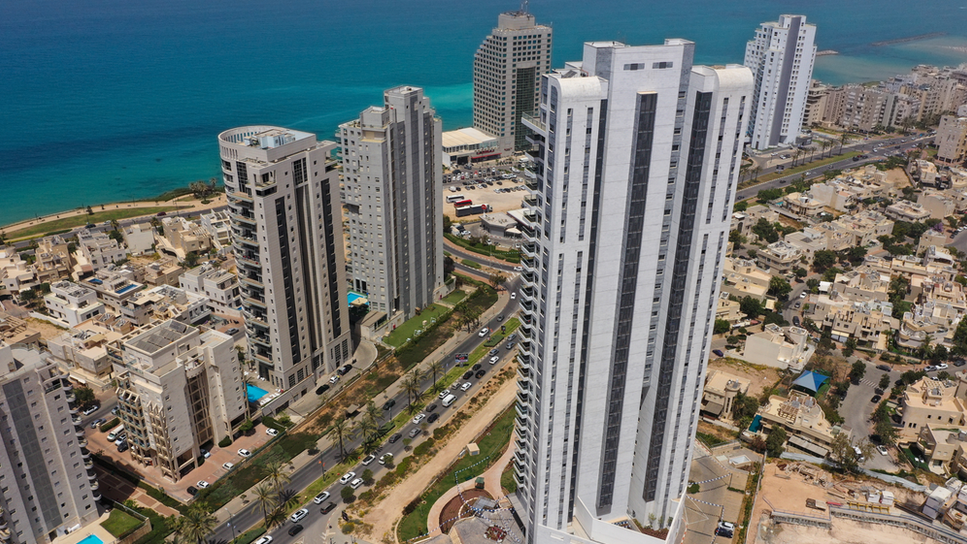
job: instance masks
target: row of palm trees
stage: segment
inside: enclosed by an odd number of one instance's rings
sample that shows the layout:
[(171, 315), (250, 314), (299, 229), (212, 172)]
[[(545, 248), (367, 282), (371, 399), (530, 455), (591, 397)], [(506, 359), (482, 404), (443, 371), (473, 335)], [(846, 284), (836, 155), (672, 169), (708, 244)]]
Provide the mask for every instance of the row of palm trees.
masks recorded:
[(287, 510), (298, 502), (298, 494), (293, 490), (284, 488), (285, 484), (289, 482), (290, 478), (283, 463), (274, 462), (267, 465), (268, 474), (262, 483), (253, 488), (254, 498), (259, 504), (263, 514), (264, 524), (267, 529), (280, 525), (286, 521)]
[[(820, 160), (832, 156), (832, 150), (838, 143), (839, 147), (838, 153), (842, 154), (843, 147), (854, 139), (854, 135), (847, 133), (842, 133), (836, 141), (824, 139), (815, 147), (811, 146), (805, 149), (796, 149), (793, 153), (793, 161), (790, 167), (795, 167), (806, 163), (808, 157), (808, 162), (814, 161), (814, 153), (821, 150)], [(744, 163), (740, 168), (740, 181), (744, 178), (746, 174), (750, 174), (750, 179), (756, 180), (762, 169), (760, 166), (749, 163)], [(801, 163), (799, 159), (803, 159)]]

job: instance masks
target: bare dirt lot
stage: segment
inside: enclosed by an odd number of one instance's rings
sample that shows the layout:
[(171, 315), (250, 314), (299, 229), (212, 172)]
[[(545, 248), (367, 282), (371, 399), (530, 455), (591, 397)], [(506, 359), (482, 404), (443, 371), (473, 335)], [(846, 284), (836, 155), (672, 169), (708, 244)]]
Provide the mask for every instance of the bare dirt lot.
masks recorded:
[(758, 397), (764, 390), (770, 388), (778, 382), (779, 378), (779, 374), (778, 369), (770, 367), (755, 365), (737, 359), (727, 358), (714, 359), (709, 364), (707, 368), (719, 370), (732, 375), (750, 380), (749, 395)]

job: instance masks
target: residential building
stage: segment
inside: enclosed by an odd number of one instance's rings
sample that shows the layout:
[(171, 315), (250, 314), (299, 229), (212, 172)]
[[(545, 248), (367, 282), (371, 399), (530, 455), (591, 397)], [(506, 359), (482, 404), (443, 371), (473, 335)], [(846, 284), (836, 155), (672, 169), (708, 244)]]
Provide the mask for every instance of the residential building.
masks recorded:
[(442, 162), (444, 166), (451, 168), (457, 165), (468, 164), (478, 161), (500, 157), (499, 140), (495, 137), (473, 127), (467, 127), (442, 133), (441, 138)]
[(370, 107), (362, 112), (359, 119), (340, 125), (345, 217), (348, 222), (350, 281), (354, 290), (366, 294), (372, 310), (386, 313), (391, 320), (400, 313), (399, 323), (415, 315), (417, 311), (430, 305), (443, 285), (443, 251), (441, 137), (441, 122), (420, 87), (402, 86), (385, 91), (383, 105)]
[(821, 238), (825, 239), (826, 249), (833, 251), (841, 251), (849, 248), (853, 246), (853, 235), (848, 232), (841, 229), (837, 223), (820, 223), (813, 226), (803, 228), (803, 233), (812, 238)]
[(876, 210), (867, 210), (854, 214), (841, 216), (832, 222), (845, 232), (852, 236), (852, 246), (867, 246), (878, 241), (879, 236), (892, 234), (894, 222)]
[(0, 343), (8, 345), (13, 345), (18, 344), (33, 349), (40, 349), (41, 345), (41, 337), (40, 332), (31, 328), (24, 320), (5, 313), (0, 313)]
[(822, 408), (813, 397), (799, 391), (791, 391), (788, 397), (770, 396), (768, 404), (760, 408), (758, 413), (761, 417), (763, 428), (770, 433), (776, 428), (783, 428), (787, 434), (789, 444), (810, 454), (825, 457), (829, 452), (833, 439), (841, 433), (851, 434), (851, 430), (832, 425), (826, 418)]
[(754, 364), (784, 369), (789, 368), (800, 371), (808, 360), (807, 356), (812, 353), (807, 348), (808, 331), (799, 327), (781, 327), (773, 322), (764, 326), (762, 332), (752, 334), (747, 337), (742, 359)]
[(155, 230), (149, 222), (143, 223), (136, 223), (123, 227), (121, 231), (125, 244), (130, 252), (134, 254), (142, 254), (154, 252), (155, 240)]
[(162, 222), (163, 235), (158, 237), (158, 250), (174, 255), (180, 260), (185, 260), (189, 253), (202, 254), (208, 252), (211, 247), (211, 242), (208, 232), (197, 223), (182, 217), (163, 217)]
[(920, 429), (929, 424), (948, 427), (964, 427), (967, 423), (964, 412), (964, 401), (963, 396), (958, 397), (957, 393), (958, 385), (950, 380), (941, 380), (928, 375), (917, 382), (908, 386), (901, 396), (899, 410), (901, 417), (900, 442), (916, 441), (919, 436)]
[(199, 219), (200, 226), (207, 233), (213, 248), (220, 252), (231, 249), (231, 221), (229, 215), (223, 211), (211, 211), (210, 213), (202, 214)]
[(802, 123), (802, 127), (805, 128), (821, 125), (823, 118), (823, 114), (831, 88), (817, 80), (812, 79), (807, 94)]
[(237, 276), (217, 266), (206, 264), (185, 272), (180, 279), (180, 288), (197, 295), (207, 297), (209, 307), (216, 313), (238, 315), (241, 307), (241, 290)]
[(807, 219), (815, 217), (823, 212), (824, 202), (813, 198), (808, 194), (803, 194), (798, 192), (794, 192), (786, 195), (783, 200), (785, 205), (790, 212), (802, 219)]
[(583, 59), (543, 77), (539, 112), (523, 121), (534, 133), (538, 177), (527, 183), (533, 194), (525, 198), (521, 304), (522, 338), (519, 359), (515, 456), (516, 502), (530, 544), (568, 538), (570, 542), (642, 543), (651, 538), (615, 525), (632, 517), (643, 523), (650, 516), (672, 519), (668, 539), (679, 542), (684, 530), (681, 514), (710, 344), (715, 309), (753, 83), (750, 70), (736, 65), (709, 67), (692, 65), (695, 43), (671, 38), (658, 46), (630, 46), (616, 42), (585, 43)]
[(502, 13), (498, 16), (498, 24), (484, 40), (475, 53), (473, 68), (473, 127), (497, 138), (499, 143), (497, 149), (502, 156), (511, 155), (514, 151), (528, 148), (527, 133), (520, 120), (523, 114), (531, 115), (536, 111), (540, 95), (541, 76), (551, 70), (552, 27), (537, 24), (534, 15), (522, 10)]
[(104, 304), (98, 300), (97, 293), (93, 290), (65, 280), (51, 284), (51, 292), (45, 295), (44, 300), (48, 315), (65, 326), (72, 327), (95, 316), (107, 313)]
[(888, 206), (883, 213), (889, 218), (895, 221), (916, 222), (920, 222), (930, 218), (931, 213), (919, 204), (903, 200), (899, 200)]
[(59, 280), (69, 278), (73, 265), (73, 258), (70, 252), (68, 243), (59, 236), (55, 235), (42, 238), (39, 242), (34, 254), (35, 258), (34, 267), (35, 280), (39, 283), (53, 283)]
[(18, 293), (24, 289), (31, 288), (36, 284), (34, 272), (28, 264), (13, 247), (5, 247), (0, 250), (0, 283), (4, 289), (11, 293)]
[(779, 214), (770, 207), (762, 205), (754, 205), (749, 207), (743, 212), (734, 212), (732, 216), (732, 222), (729, 230), (736, 230), (741, 234), (749, 238), (750, 242), (754, 242), (757, 238), (751, 229), (756, 225), (760, 218), (764, 218), (771, 224), (778, 222)]
[(73, 276), (76, 281), (83, 277), (91, 274), (127, 258), (128, 252), (127, 248), (121, 245), (107, 234), (100, 232), (83, 229), (77, 232), (77, 251), (75, 255), (77, 262), (74, 268)]
[(958, 451), (963, 449), (967, 438), (967, 433), (961, 430), (953, 430), (941, 424), (928, 424), (921, 426), (916, 442), (923, 454), (926, 462), (930, 467), (942, 468), (944, 472), (952, 467), (952, 463), (958, 455)]
[(176, 258), (172, 257), (163, 257), (146, 265), (143, 269), (143, 279), (144, 283), (154, 286), (167, 285), (175, 286), (179, 285), (180, 278), (184, 271)]
[(751, 138), (751, 147), (760, 150), (783, 144), (794, 145), (800, 133), (809, 92), (816, 53), (815, 39), (816, 26), (806, 23), (806, 17), (799, 15), (781, 15), (778, 22), (762, 22), (753, 39), (749, 41), (746, 47), (744, 64), (752, 69), (755, 77), (755, 92), (751, 110), (748, 132)]
[(919, 182), (921, 186), (925, 186), (943, 188), (943, 179), (940, 174), (935, 163), (928, 160), (916, 159), (913, 163), (914, 168), (912, 169), (911, 174), (914, 180)]
[(801, 249), (788, 243), (784, 239), (770, 244), (757, 252), (756, 258), (759, 265), (766, 269), (770, 274), (784, 274), (789, 272), (793, 269), (807, 263), (803, 263), (802, 260), (805, 256)]
[(834, 341), (845, 342), (851, 335), (858, 341), (871, 343), (878, 347), (882, 333), (889, 333), (899, 327), (899, 321), (892, 317), (892, 305), (888, 302), (873, 300), (852, 300), (832, 287), (827, 295), (820, 295), (812, 298), (809, 317), (819, 326), (830, 330)]
[(118, 414), (125, 426), (132, 459), (139, 464), (155, 466), (169, 480), (177, 482), (198, 465), (201, 445), (214, 444), (233, 435), (248, 417), (247, 393), (234, 343), (230, 336), (216, 331), (202, 331), (183, 323), (171, 320), (135, 331), (122, 340), (120, 347), (110, 347), (108, 352), (114, 367), (119, 408)]
[(892, 276), (868, 265), (860, 265), (854, 269), (836, 274), (832, 288), (846, 298), (854, 300), (875, 300), (885, 302), (889, 300), (889, 287)]
[(760, 301), (765, 301), (769, 288), (772, 275), (758, 267), (754, 261), (726, 256), (724, 260), (722, 273), (721, 292), (741, 299), (748, 296)]
[(951, 115), (943, 115), (941, 119), (934, 140), (937, 150), (936, 160), (949, 164), (963, 164), (967, 158), (967, 117)]
[(799, 249), (801, 254), (806, 259), (807, 263), (812, 263), (814, 256), (817, 251), (827, 250), (828, 246), (825, 234), (821, 231), (807, 227), (804, 231), (788, 233), (783, 240), (788, 244)]
[(750, 380), (732, 375), (719, 370), (708, 370), (706, 377), (701, 405), (701, 411), (717, 418), (732, 420), (735, 398), (740, 394), (746, 395), (751, 384)]
[(46, 359), (42, 352), (9, 346), (0, 346), (0, 479), (0, 499), (3, 509), (0, 525), (0, 541), (16, 544), (48, 543), (99, 518), (96, 502), (101, 498), (84, 429), (68, 377)]
[(114, 316), (107, 314), (84, 322), (57, 337), (47, 340), (47, 346), (51, 353), (51, 359), (67, 372), (87, 381), (93, 379), (107, 382), (113, 369), (107, 353), (107, 346), (118, 341), (128, 332), (134, 328), (129, 320), (119, 320)]
[(728, 293), (724, 290), (724, 284), (718, 300), (715, 319), (725, 320), (734, 325), (736, 323), (747, 318), (741, 311), (739, 301), (731, 300)]
[(346, 273), (342, 245), (342, 216), (338, 200), (338, 164), (330, 157), (337, 144), (328, 141), (318, 142), (313, 134), (270, 126), (246, 126), (220, 133), (218, 138), (233, 234), (233, 246), (242, 292), (242, 304), (249, 350), (248, 358), (257, 361), (259, 376), (279, 389), (296, 390), (295, 399), (304, 395), (318, 378), (331, 372), (350, 359), (353, 351), (348, 320)]

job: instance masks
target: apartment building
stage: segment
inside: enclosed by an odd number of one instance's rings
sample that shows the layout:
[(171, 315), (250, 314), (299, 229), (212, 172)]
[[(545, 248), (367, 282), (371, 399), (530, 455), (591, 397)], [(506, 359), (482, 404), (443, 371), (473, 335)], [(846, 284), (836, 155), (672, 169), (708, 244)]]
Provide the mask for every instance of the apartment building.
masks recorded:
[(898, 200), (885, 208), (884, 213), (885, 216), (895, 221), (916, 222), (920, 222), (930, 218), (930, 212), (925, 209), (919, 204), (902, 200)]
[(768, 271), (771, 275), (784, 274), (790, 272), (795, 268), (803, 265), (802, 259), (806, 257), (801, 249), (783, 240), (779, 240), (759, 250), (756, 255), (756, 259), (760, 266)]
[(917, 199), (917, 203), (922, 209), (928, 213), (930, 218), (937, 219), (941, 219), (953, 215), (957, 210), (957, 203), (945, 193), (931, 189), (925, 189)]
[(527, 131), (520, 121), (522, 115), (530, 115), (536, 111), (540, 95), (541, 76), (551, 70), (552, 27), (537, 24), (534, 16), (523, 9), (519, 11), (500, 13), (497, 24), (475, 52), (473, 67), (473, 127), (497, 138), (499, 142), (497, 151), (503, 157), (528, 148)]
[(889, 287), (892, 276), (868, 265), (860, 265), (854, 269), (836, 274), (833, 284), (832, 289), (846, 298), (856, 300), (876, 300), (884, 302), (889, 300)]
[(840, 216), (832, 222), (838, 228), (852, 237), (851, 246), (867, 246), (878, 241), (879, 236), (892, 235), (894, 221), (889, 219), (879, 212), (874, 210), (865, 210), (858, 213)]
[(185, 272), (180, 278), (180, 285), (183, 290), (208, 298), (208, 305), (213, 312), (217, 313), (237, 315), (240, 311), (241, 305), (241, 290), (237, 276), (217, 266), (205, 264)]
[(259, 376), (280, 389), (295, 390), (294, 400), (306, 394), (316, 379), (333, 371), (351, 358), (353, 350), (349, 329), (346, 273), (342, 243), (342, 216), (338, 198), (338, 164), (331, 156), (337, 144), (328, 141), (318, 142), (313, 134), (273, 126), (246, 126), (225, 131), (218, 136), (223, 175), (232, 223), (233, 249), (238, 269), (250, 359), (257, 361)]
[(764, 326), (763, 331), (748, 336), (741, 359), (753, 364), (784, 369), (789, 368), (800, 371), (808, 360), (807, 358), (811, 351), (807, 350), (808, 331), (799, 327), (782, 327), (772, 323)]
[(68, 243), (59, 236), (43, 237), (38, 243), (38, 248), (34, 251), (35, 261), (33, 267), (36, 283), (53, 283), (59, 280), (69, 278), (73, 265), (73, 258), (68, 249)]
[(131, 254), (138, 254), (153, 253), (155, 244), (155, 229), (149, 222), (137, 223), (121, 228), (121, 232), (124, 242)]
[(934, 140), (937, 150), (936, 160), (949, 164), (963, 164), (967, 158), (967, 117), (952, 115), (943, 115), (941, 119)]
[(19, 344), (34, 349), (40, 349), (41, 343), (41, 336), (39, 331), (31, 328), (26, 321), (8, 314), (0, 312), (0, 343), (11, 345)]
[(382, 106), (369, 107), (362, 112), (359, 119), (339, 126), (342, 148), (343, 182), (345, 218), (348, 222), (350, 279), (354, 290), (366, 294), (371, 310), (386, 313), (391, 323), (401, 323), (436, 301), (443, 286), (443, 250), (441, 136), (442, 124), (420, 87), (402, 86), (385, 91)]
[(741, 306), (739, 301), (729, 299), (729, 293), (724, 290), (724, 283), (723, 289), (720, 293), (717, 304), (715, 319), (725, 320), (732, 324), (746, 319), (746, 317), (741, 311)]
[(767, 296), (772, 275), (758, 267), (754, 261), (731, 257), (726, 257), (723, 262), (721, 292), (740, 298), (748, 296), (760, 301), (765, 301)]
[(223, 211), (211, 211), (210, 213), (202, 214), (199, 218), (199, 222), (202, 229), (207, 233), (213, 248), (219, 252), (231, 249), (231, 221), (229, 215)]
[(142, 281), (148, 285), (154, 286), (167, 285), (175, 286), (179, 285), (181, 275), (185, 271), (174, 257), (163, 257), (144, 266), (142, 270)]
[(163, 217), (162, 222), (163, 234), (158, 237), (158, 250), (174, 254), (179, 260), (184, 260), (188, 253), (204, 254), (208, 252), (211, 247), (211, 242), (208, 232), (197, 223), (182, 217)]
[(75, 281), (86, 275), (94, 273), (115, 263), (127, 259), (128, 249), (105, 233), (88, 230), (80, 230), (77, 234), (77, 252), (75, 253), (76, 263), (73, 274)]
[(35, 275), (31, 266), (21, 258), (19, 253), (13, 248), (4, 248), (0, 250), (0, 285), (9, 292), (18, 293), (23, 289), (32, 288), (35, 284)]
[(882, 333), (896, 330), (900, 322), (892, 316), (892, 303), (875, 300), (854, 300), (843, 295), (834, 288), (830, 290), (829, 295), (812, 296), (809, 317), (819, 326), (830, 330), (834, 341), (844, 342), (851, 336), (858, 341), (871, 343), (878, 348)]
[(808, 229), (812, 232), (793, 232), (784, 236), (784, 241), (788, 244), (799, 249), (802, 255), (806, 259), (806, 263), (803, 263), (803, 268), (812, 263), (816, 252), (828, 249), (827, 239), (823, 233), (814, 229)]
[(117, 382), (118, 414), (126, 428), (132, 459), (142, 465), (154, 465), (169, 480), (177, 482), (197, 466), (203, 444), (210, 446), (235, 433), (248, 416), (247, 392), (231, 336), (215, 331), (203, 331), (180, 322), (171, 320), (132, 332), (119, 342), (121, 346), (111, 345), (108, 349)]
[(16, 544), (48, 543), (99, 518), (96, 501), (100, 499), (99, 486), (75, 398), (67, 375), (49, 362), (42, 352), (8, 346), (0, 346), (0, 503), (0, 541)]
[(749, 41), (746, 47), (744, 64), (752, 69), (755, 79), (755, 89), (748, 129), (752, 148), (761, 150), (783, 144), (795, 144), (801, 130), (810, 87), (816, 52), (815, 40), (816, 26), (806, 23), (806, 17), (801, 15), (781, 15), (778, 21), (762, 23), (756, 33), (754, 39)]
[(106, 321), (96, 318), (84, 322), (54, 338), (47, 340), (47, 346), (50, 351), (51, 361), (57, 364), (68, 373), (76, 373), (78, 377), (88, 380), (92, 378), (107, 381), (113, 369), (107, 353), (107, 346), (118, 341), (128, 332), (133, 329), (133, 324), (125, 320), (118, 324), (116, 319), (112, 317)]
[(741, 66), (706, 67), (693, 65), (694, 43), (671, 38), (658, 46), (630, 46), (616, 42), (585, 43), (583, 59), (543, 77), (539, 112), (523, 121), (534, 133), (538, 176), (527, 183), (533, 194), (525, 199), (521, 302), (522, 318), (515, 452), (516, 501), (531, 544), (569, 538), (571, 542), (644, 543), (651, 537), (614, 525), (622, 521), (672, 518), (668, 538), (677, 541), (684, 532), (681, 510), (710, 344), (715, 309), (753, 83), (751, 71)]
[(932, 425), (951, 427), (964, 427), (967, 423), (967, 418), (964, 413), (964, 394), (958, 394), (958, 383), (952, 380), (941, 380), (932, 376), (927, 376), (907, 387), (900, 399), (899, 411), (901, 416), (901, 425), (899, 442), (907, 442), (916, 440), (922, 427)]
[(107, 311), (103, 302), (99, 301), (96, 291), (65, 280), (50, 285), (51, 292), (44, 296), (45, 306), (50, 317), (69, 327), (73, 327), (95, 316), (103, 314)]
[(816, 217), (823, 212), (824, 204), (823, 202), (813, 198), (807, 193), (805, 194), (797, 192), (787, 194), (783, 199), (784, 204), (790, 212), (802, 219), (808, 219)]

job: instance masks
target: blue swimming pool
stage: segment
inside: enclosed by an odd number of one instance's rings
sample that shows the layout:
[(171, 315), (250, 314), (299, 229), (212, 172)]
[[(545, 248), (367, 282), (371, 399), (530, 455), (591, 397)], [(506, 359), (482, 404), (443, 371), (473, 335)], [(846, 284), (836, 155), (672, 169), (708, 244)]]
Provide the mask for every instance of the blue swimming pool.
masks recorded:
[(103, 544), (102, 539), (95, 535), (89, 535), (79, 542), (78, 544)]
[(365, 298), (365, 295), (356, 292), (350, 291), (349, 291), (347, 296), (348, 302), (348, 304), (352, 305), (356, 300), (363, 298)]
[(263, 397), (268, 394), (268, 391), (258, 387), (250, 384), (246, 384), (247, 390), (247, 395), (249, 402), (256, 402)]

